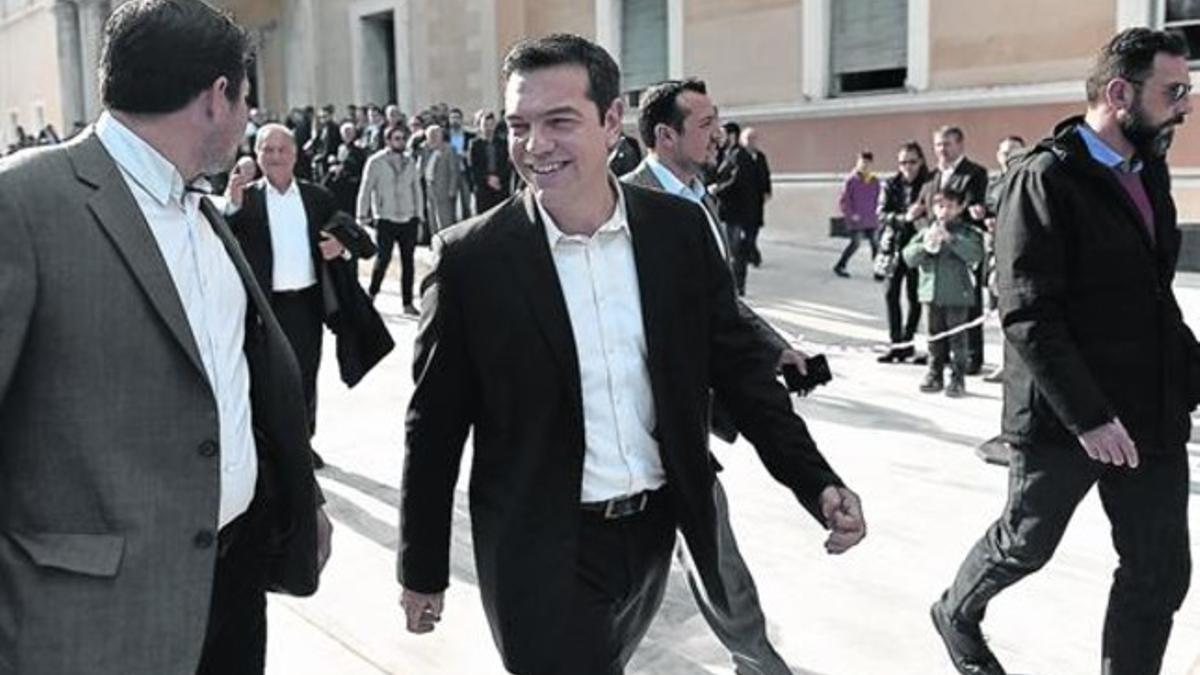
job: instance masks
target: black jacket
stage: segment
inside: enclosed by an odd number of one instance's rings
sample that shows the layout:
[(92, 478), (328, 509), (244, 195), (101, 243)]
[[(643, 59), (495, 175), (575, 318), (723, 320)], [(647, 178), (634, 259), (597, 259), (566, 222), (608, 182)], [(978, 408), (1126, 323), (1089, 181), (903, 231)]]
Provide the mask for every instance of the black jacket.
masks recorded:
[(759, 226), (764, 225), (764, 209), (766, 197), (771, 194), (771, 177), (766, 155), (759, 149), (754, 158), (745, 147), (739, 146), (729, 152), (720, 168), (714, 193), (720, 201), (721, 219), (728, 224)]
[[(963, 156), (960, 163), (956, 166), (948, 180), (947, 187), (964, 193), (966, 200), (963, 207), (979, 204), (987, 206), (988, 172), (986, 168)], [(928, 225), (933, 216), (933, 195), (941, 186), (941, 170), (933, 170), (920, 198), (925, 206), (925, 214), (918, 226), (919, 229)], [(964, 209), (963, 217), (965, 221), (980, 230), (985, 229), (982, 221), (971, 218), (968, 211)]]
[[(522, 191), (492, 211), (437, 234), (434, 242), (441, 255), (424, 284), (421, 321), (414, 352), (415, 389), (409, 406), (400, 522), (399, 579), (407, 589), (437, 593), (448, 586), (453, 504), (464, 440), (474, 431), (470, 502), (476, 569), (485, 611), (506, 666), (514, 672), (568, 672), (571, 655), (562, 653), (561, 631), (572, 608), (579, 540), (579, 506), (585, 448), (581, 384), (572, 329), (543, 226), (530, 192)], [(657, 434), (672, 510), (698, 564), (715, 564), (718, 544), (712, 489), (715, 473), (708, 454), (708, 407), (710, 387), (720, 393), (773, 477), (788, 487), (817, 518), (819, 492), (840, 481), (822, 457), (765, 359), (758, 334), (737, 312), (730, 273), (713, 244), (701, 207), (669, 195), (623, 184), (642, 303), (649, 372), (657, 420)]]
[[(322, 320), (337, 335), (337, 351), (341, 378), (348, 386), (354, 386), (395, 346), (385, 325), (357, 280), (355, 262), (344, 260), (324, 261), (318, 247), (321, 229), (335, 214), (334, 198), (326, 188), (301, 179), (296, 179), (308, 222), (311, 256), (323, 299)], [(272, 287), (273, 261), (265, 191), (265, 179), (261, 179), (246, 188), (241, 209), (229, 218), (230, 225), (242, 248), (260, 286), (269, 298)]]
[(496, 175), (500, 178), (501, 190), (507, 196), (511, 181), (512, 167), (505, 141), (494, 135), (490, 141), (481, 136), (473, 137), (468, 148), (469, 166), (472, 187), (477, 190), (484, 189), (490, 190), (486, 183), (486, 178), (489, 174), (487, 159), (487, 145), (489, 141), (493, 146)]
[(885, 182), (879, 209), (879, 222), (882, 227), (889, 228), (894, 232), (890, 238), (891, 250), (884, 252), (889, 254), (901, 251), (916, 232), (916, 224), (905, 217), (910, 206), (920, 198), (924, 187), (932, 174), (923, 166), (912, 183), (905, 182), (903, 175), (898, 172)]
[(1200, 389), (1200, 346), (1184, 322), (1171, 286), (1180, 242), (1167, 165), (1161, 158), (1147, 160), (1141, 176), (1156, 215), (1153, 245), (1135, 205), (1109, 169), (1092, 159), (1077, 129), (1082, 117), (1061, 122), (1052, 138), (1043, 141), (1012, 166), (1001, 200), (996, 239), (999, 303), (1007, 343), (1003, 435), (1010, 442), (1020, 444), (1047, 442), (1075, 444), (1074, 436), (1119, 417), (1142, 453), (1183, 452), (1190, 433), (1189, 413), (1197, 402)]

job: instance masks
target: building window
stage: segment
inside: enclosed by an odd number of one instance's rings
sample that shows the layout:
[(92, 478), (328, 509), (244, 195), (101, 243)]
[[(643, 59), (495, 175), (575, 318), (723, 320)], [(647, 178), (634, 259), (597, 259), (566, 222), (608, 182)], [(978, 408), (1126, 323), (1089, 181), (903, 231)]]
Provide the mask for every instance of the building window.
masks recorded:
[(637, 106), (641, 91), (650, 85), (668, 78), (669, 69), (668, 40), (668, 0), (621, 0), (620, 19), (620, 60), (622, 71), (623, 87), (629, 106)]
[(1166, 0), (1164, 8), (1162, 26), (1164, 30), (1181, 35), (1187, 43), (1189, 48), (1189, 60), (1193, 67), (1200, 67), (1200, 0)]
[(838, 0), (831, 3), (830, 29), (831, 33), (830, 49), (831, 93), (837, 95), (868, 92), (900, 90), (904, 88), (907, 76), (908, 0)]

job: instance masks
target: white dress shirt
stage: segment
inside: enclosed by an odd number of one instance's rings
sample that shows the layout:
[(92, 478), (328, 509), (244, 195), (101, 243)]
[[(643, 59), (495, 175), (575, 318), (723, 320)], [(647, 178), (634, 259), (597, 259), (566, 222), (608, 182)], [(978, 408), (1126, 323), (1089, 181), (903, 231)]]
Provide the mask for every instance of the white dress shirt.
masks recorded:
[(267, 180), (263, 180), (266, 199), (273, 260), (272, 275), (272, 290), (277, 292), (302, 290), (317, 283), (316, 271), (314, 266), (306, 211), (296, 182), (293, 178), (285, 192), (280, 192)]
[(943, 189), (949, 184), (951, 177), (965, 158), (965, 155), (960, 155), (948, 168), (939, 172), (939, 187)]
[(617, 190), (618, 200), (612, 216), (591, 236), (563, 234), (547, 211), (538, 204), (571, 323), (578, 360), (585, 427), (585, 453), (581, 491), (581, 502), (595, 502), (655, 489), (666, 483), (658, 445), (652, 434), (657, 422), (647, 363), (647, 353), (638, 280), (623, 195)]
[(694, 178), (690, 186), (686, 185), (669, 169), (660, 162), (652, 153), (647, 157), (646, 162), (663, 188), (664, 192), (685, 198), (700, 206), (705, 214), (710, 226), (710, 231), (723, 259), (729, 259), (726, 243), (716, 221), (716, 214), (711, 214), (708, 207), (704, 202), (704, 198), (707, 194), (705, 187), (699, 178)]
[[(171, 162), (105, 111), (95, 125), (98, 138), (116, 162), (153, 235), (183, 307), (217, 405), (221, 463), (219, 525), (224, 526), (247, 509), (253, 497), (257, 475), (257, 458), (252, 434), (248, 365), (243, 350), (247, 298), (244, 286), (220, 239), (199, 209), (200, 195), (186, 191), (183, 179)], [(164, 448), (165, 453), (179, 450)]]

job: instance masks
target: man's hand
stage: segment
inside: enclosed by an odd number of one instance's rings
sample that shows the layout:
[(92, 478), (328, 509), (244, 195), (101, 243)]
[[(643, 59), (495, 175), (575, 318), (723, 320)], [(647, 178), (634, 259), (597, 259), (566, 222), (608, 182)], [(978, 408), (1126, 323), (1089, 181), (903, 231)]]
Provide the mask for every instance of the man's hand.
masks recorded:
[(1101, 463), (1119, 466), (1128, 465), (1131, 469), (1139, 466), (1139, 458), (1138, 451), (1133, 441), (1119, 419), (1115, 419), (1101, 426), (1082, 433), (1078, 437), (1080, 443), (1090, 458)]
[(968, 209), (969, 213), (974, 220), (981, 221), (986, 217), (987, 213), (986, 207), (981, 204), (971, 204)]
[(993, 233), (995, 232), (997, 221), (997, 217), (991, 216), (984, 219), (984, 223), (986, 228), (988, 232)]
[(254, 180), (254, 169), (253, 160), (248, 163), (239, 161), (231, 171), (227, 185), (225, 195), (231, 205), (235, 208), (240, 209), (242, 205), (244, 190), (247, 185)]
[(843, 553), (859, 543), (866, 536), (866, 526), (859, 498), (854, 492), (844, 487), (829, 486), (823, 490), (820, 496), (820, 509), (830, 529), (831, 533), (825, 544), (827, 552), (834, 555)]
[(798, 350), (790, 349), (784, 349), (780, 354), (776, 369), (777, 373), (786, 365), (794, 365), (801, 375), (806, 375), (807, 373), (805, 361), (808, 357), (808, 355)]
[(333, 527), (331, 522), (322, 507), (318, 507), (316, 516), (317, 532), (317, 552), (318, 574), (323, 570), (331, 554), (331, 542)]
[(489, 187), (494, 190), (498, 191), (502, 189), (501, 182), (499, 176), (494, 174), (489, 174), (486, 178), (486, 182)]
[(906, 213), (906, 219), (910, 221), (914, 221), (925, 215), (925, 206), (920, 202), (916, 202), (909, 207)]
[(334, 237), (327, 232), (322, 231), (319, 246), (323, 259), (327, 261), (341, 257), (346, 248)]
[(444, 599), (444, 593), (426, 594), (404, 589), (400, 599), (400, 603), (406, 615), (406, 626), (408, 631), (417, 634), (425, 634), (433, 631), (442, 614)]

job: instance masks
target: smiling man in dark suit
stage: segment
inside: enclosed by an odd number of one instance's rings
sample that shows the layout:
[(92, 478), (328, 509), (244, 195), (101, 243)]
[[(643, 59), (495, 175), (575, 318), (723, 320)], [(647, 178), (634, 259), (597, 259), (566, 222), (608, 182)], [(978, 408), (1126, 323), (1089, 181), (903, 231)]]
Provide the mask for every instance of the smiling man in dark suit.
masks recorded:
[[(476, 565), (484, 607), (505, 666), (514, 673), (621, 674), (661, 602), (677, 528), (683, 532), (693, 555), (708, 564), (717, 556), (712, 467), (707, 442), (710, 389), (725, 397), (730, 412), (774, 476), (832, 531), (825, 547), (834, 554), (850, 549), (866, 534), (860, 503), (825, 462), (774, 375), (777, 358), (765, 356), (756, 331), (737, 311), (730, 277), (700, 207), (666, 194), (618, 184), (606, 167), (607, 154), (620, 133), (619, 69), (605, 50), (578, 36), (558, 35), (521, 42), (508, 53), (504, 68), (510, 155), (529, 188), (489, 213), (437, 235), (438, 261), (426, 284), (414, 366), (416, 384), (408, 415), (398, 568), (409, 631), (429, 632), (440, 617), (449, 570), (452, 505), (464, 440), (473, 429), (475, 444), (470, 493)], [(713, 602), (726, 603), (725, 590), (717, 583)]]
[(136, 0), (119, 5), (106, 24), (100, 74), (104, 112), (95, 125), (69, 143), (0, 162), (0, 400), (0, 673), (7, 675), (195, 675), (263, 672), (266, 634), (266, 589), (312, 594), (328, 550), (329, 529), (313, 479), (298, 367), (285, 337), (226, 223), (203, 195), (205, 175), (229, 168), (246, 123), (248, 37), (230, 18), (198, 0)]

